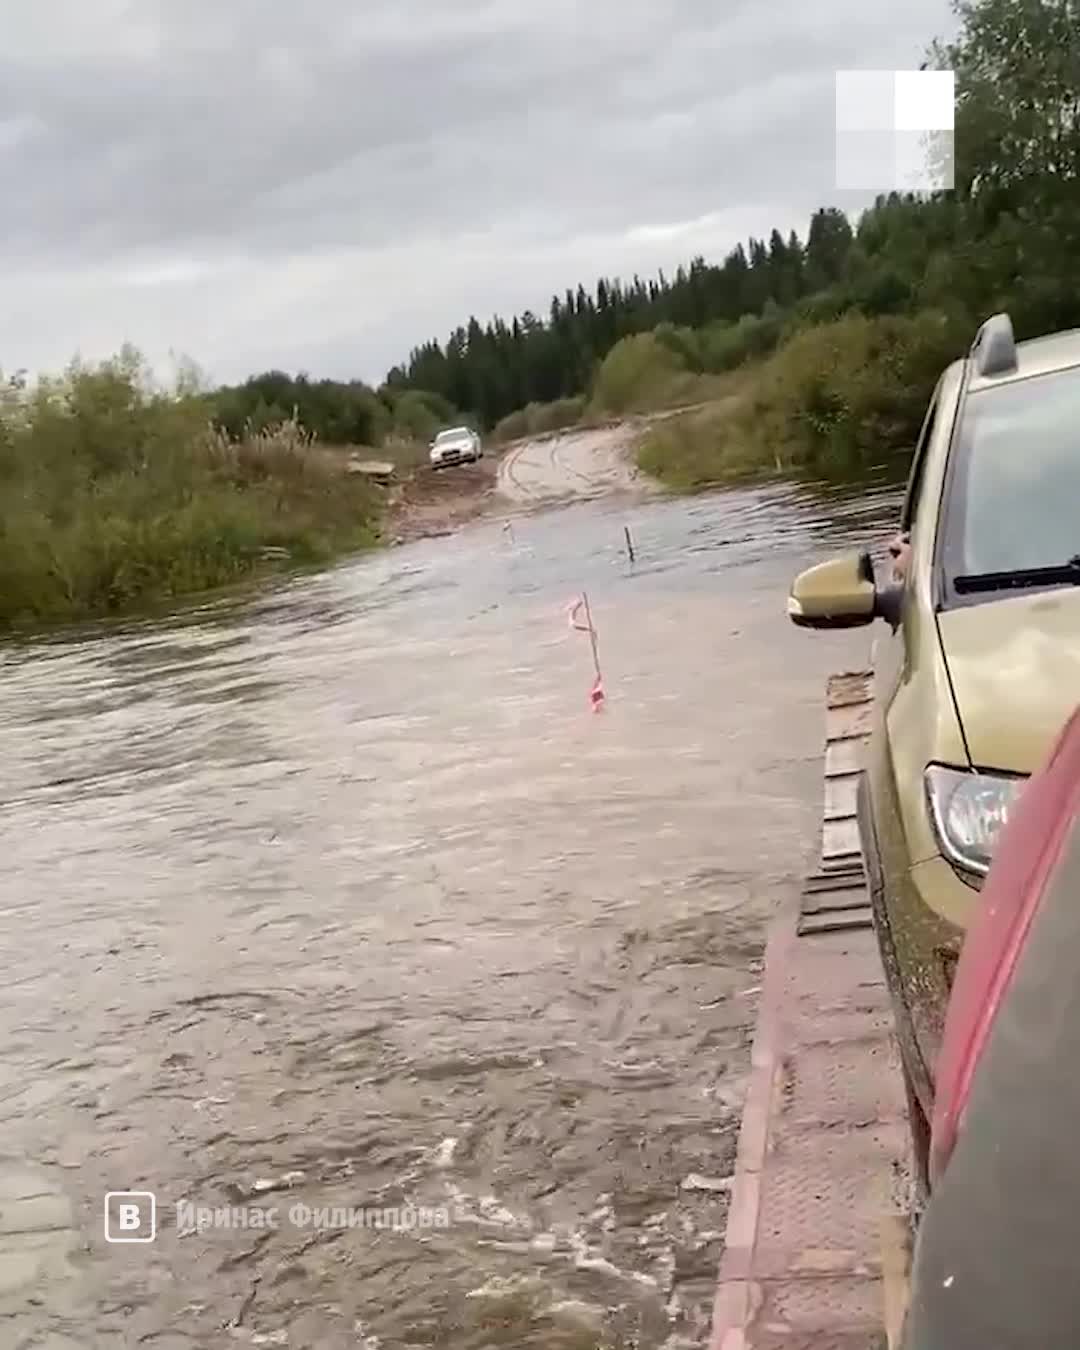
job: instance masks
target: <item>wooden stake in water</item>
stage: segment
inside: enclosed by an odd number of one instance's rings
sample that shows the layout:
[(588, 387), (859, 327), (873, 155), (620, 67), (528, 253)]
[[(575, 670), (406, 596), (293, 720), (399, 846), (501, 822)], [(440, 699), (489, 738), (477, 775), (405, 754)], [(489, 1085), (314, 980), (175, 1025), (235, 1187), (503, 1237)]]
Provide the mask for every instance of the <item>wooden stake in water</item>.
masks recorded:
[(635, 554), (631, 537), (629, 527), (624, 525), (624, 533), (629, 560), (633, 563), (635, 560)]

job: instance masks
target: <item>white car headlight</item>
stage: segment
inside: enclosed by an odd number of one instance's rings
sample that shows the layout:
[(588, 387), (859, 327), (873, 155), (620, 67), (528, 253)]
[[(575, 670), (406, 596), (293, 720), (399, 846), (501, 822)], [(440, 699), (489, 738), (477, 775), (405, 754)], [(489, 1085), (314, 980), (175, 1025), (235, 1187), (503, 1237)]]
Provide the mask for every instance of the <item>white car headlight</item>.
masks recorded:
[(976, 877), (986, 876), (999, 835), (1009, 817), (1010, 809), (1027, 779), (1020, 777), (968, 771), (931, 764), (924, 775), (931, 817), (944, 855), (957, 868)]

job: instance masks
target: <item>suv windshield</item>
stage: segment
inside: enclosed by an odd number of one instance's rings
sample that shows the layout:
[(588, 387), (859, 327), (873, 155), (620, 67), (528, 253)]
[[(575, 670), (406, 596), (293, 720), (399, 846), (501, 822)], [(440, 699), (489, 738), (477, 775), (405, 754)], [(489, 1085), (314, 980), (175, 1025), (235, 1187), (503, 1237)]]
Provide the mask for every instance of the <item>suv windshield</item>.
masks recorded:
[(436, 444), (458, 439), (469, 434), (467, 428), (456, 428), (440, 432), (436, 438)]
[[(958, 590), (973, 589), (955, 580), (967, 580), (1065, 567), (1080, 551), (1080, 366), (973, 392), (968, 400), (957, 445), (956, 474), (945, 510), (942, 560), (948, 584)], [(1064, 574), (1059, 578), (1031, 576), (1030, 585), (1049, 584), (1067, 579)]]

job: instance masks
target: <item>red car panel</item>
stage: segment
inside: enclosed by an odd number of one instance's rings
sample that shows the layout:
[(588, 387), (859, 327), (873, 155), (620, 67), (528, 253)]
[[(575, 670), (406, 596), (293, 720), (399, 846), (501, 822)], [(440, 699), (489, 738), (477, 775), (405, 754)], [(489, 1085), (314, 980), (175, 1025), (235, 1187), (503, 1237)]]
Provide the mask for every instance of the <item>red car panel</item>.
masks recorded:
[(955, 1145), (976, 1068), (1002, 1003), (1032, 923), (1074, 817), (1080, 807), (1080, 707), (1062, 731), (1044, 767), (1027, 783), (999, 840), (994, 863), (983, 889), (978, 913), (966, 936), (951, 995), (937, 1075), (930, 1158), (931, 1183), (940, 1178)]

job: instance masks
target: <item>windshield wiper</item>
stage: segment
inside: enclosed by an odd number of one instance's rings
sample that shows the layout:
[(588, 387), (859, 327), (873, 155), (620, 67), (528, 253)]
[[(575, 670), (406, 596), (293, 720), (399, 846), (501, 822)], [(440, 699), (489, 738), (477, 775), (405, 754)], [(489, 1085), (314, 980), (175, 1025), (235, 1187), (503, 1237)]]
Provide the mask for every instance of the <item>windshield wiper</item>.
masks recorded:
[(1067, 584), (1080, 585), (1080, 553), (1063, 563), (1040, 567), (981, 573), (957, 576), (952, 583), (958, 594)]

